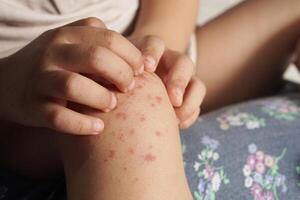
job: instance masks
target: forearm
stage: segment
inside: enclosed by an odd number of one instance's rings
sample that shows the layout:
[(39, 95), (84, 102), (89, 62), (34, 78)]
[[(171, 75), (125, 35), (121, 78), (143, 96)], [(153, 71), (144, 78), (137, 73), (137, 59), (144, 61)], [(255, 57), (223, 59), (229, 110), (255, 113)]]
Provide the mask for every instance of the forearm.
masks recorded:
[(134, 30), (133, 35), (155, 35), (163, 39), (166, 44), (168, 48), (181, 52), (185, 51), (189, 41), (191, 35), (194, 30), (198, 9), (198, 0), (157, 0), (140, 0), (141, 4), (137, 20)]

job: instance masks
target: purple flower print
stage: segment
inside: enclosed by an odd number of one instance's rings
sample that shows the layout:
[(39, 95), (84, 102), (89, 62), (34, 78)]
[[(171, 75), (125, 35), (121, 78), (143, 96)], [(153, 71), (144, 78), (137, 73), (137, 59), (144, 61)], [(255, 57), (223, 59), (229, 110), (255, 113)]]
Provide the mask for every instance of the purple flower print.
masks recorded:
[(249, 130), (252, 130), (260, 128), (265, 126), (265, 122), (264, 119), (260, 118), (258, 118), (252, 114), (247, 113), (243, 112), (239, 112), (238, 110), (231, 110), (227, 111), (218, 117), (217, 120), (220, 124), (220, 128), (223, 130), (227, 130), (231, 127), (241, 127), (243, 126)]
[(205, 181), (202, 179), (200, 179), (198, 185), (198, 190), (201, 194), (202, 193), (205, 191)]
[(264, 151), (257, 150), (257, 146), (254, 144), (250, 144), (248, 147), (248, 151), (250, 154), (247, 158), (246, 163), (243, 169), (243, 173), (245, 177), (245, 181), (244, 183), (246, 188), (250, 188), (252, 196), (254, 200), (279, 200), (278, 193), (277, 189), (281, 188), (281, 192), (283, 193), (287, 191), (287, 187), (285, 183), (286, 177), (279, 172), (279, 162), (284, 156), (286, 152), (286, 149), (283, 149), (282, 153), (278, 157), (274, 157), (263, 152)]
[(214, 140), (207, 136), (204, 136), (202, 139), (202, 144), (207, 145), (210, 149), (214, 150), (218, 148), (219, 144), (220, 143), (216, 140)]
[(275, 118), (276, 119), (289, 121), (293, 120), (297, 117), (300, 116), (300, 109), (295, 102), (292, 101), (286, 98), (279, 98), (281, 99), (277, 99), (270, 101), (271, 100), (265, 101), (264, 101), (261, 103), (262, 107), (262, 111)]
[(198, 190), (194, 192), (194, 199), (199, 200), (216, 200), (216, 194), (219, 190), (223, 183), (228, 185), (229, 181), (226, 174), (223, 166), (215, 166), (215, 162), (219, 161), (220, 155), (216, 150), (219, 146), (219, 142), (207, 136), (203, 137), (201, 142), (206, 146), (202, 150), (197, 156), (198, 160), (194, 164), (194, 171), (197, 172), (197, 176), (199, 177)]

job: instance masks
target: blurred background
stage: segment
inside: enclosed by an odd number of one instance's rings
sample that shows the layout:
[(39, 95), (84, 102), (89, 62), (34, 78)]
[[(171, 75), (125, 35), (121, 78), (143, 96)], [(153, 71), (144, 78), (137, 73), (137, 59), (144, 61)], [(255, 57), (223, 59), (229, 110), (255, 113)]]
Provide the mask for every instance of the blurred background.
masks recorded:
[[(212, 18), (220, 14), (226, 10), (239, 3), (243, 1), (244, 0), (200, 0), (200, 13), (198, 19), (198, 24), (200, 25), (206, 22)], [(294, 82), (299, 83), (300, 85), (300, 75), (298, 71), (294, 65), (291, 65), (287, 70), (285, 74), (284, 75), (284, 79)]]

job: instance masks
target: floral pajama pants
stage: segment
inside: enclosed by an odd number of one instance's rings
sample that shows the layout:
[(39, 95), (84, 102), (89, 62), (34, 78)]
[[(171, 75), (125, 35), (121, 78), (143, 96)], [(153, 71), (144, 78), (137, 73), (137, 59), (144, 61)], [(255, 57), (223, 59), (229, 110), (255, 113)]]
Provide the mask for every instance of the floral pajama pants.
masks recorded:
[[(193, 127), (184, 131), (181, 137), (185, 168), (191, 190), (195, 200), (300, 200), (300, 95), (290, 94), (257, 100), (236, 105), (213, 112), (200, 117)], [(63, 178), (43, 183), (34, 183), (0, 169), (0, 200), (13, 199), (36, 200), (56, 200), (65, 199), (65, 187)]]

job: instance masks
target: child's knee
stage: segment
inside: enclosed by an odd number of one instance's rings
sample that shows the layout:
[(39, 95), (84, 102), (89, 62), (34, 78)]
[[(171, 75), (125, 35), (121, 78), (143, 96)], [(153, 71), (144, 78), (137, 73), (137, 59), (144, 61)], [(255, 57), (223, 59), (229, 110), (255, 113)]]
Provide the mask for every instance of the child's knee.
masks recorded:
[[(165, 139), (171, 137), (176, 137), (176, 133), (178, 133), (178, 128), (176, 116), (168, 97), (166, 90), (160, 78), (153, 74), (147, 73), (143, 73), (145, 74), (136, 78), (136, 85), (134, 90), (128, 93), (118, 93), (118, 105), (116, 109), (108, 113), (104, 113), (90, 110), (86, 110), (83, 112), (102, 118), (105, 124), (105, 130), (97, 136), (78, 137), (76, 136), (64, 136), (63, 149), (66, 150), (68, 146), (70, 147), (69, 152), (75, 156), (79, 156), (72, 153), (74, 147), (80, 149), (80, 154), (90, 154), (91, 151), (96, 152), (104, 162), (109, 159), (113, 159), (117, 152), (125, 158), (126, 158), (125, 152), (129, 155), (134, 154), (138, 148), (140, 152), (147, 150), (144, 148), (154, 148), (165, 143)], [(145, 159), (154, 159), (150, 156), (145, 154)], [(68, 142), (64, 142), (66, 138)], [(170, 142), (171, 145), (175, 143)]]

